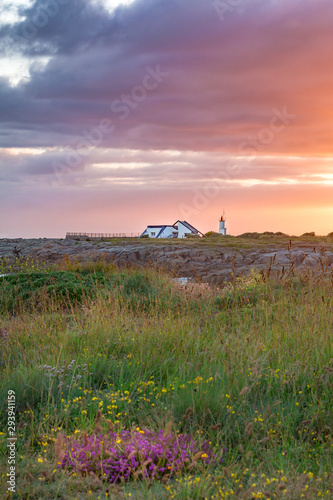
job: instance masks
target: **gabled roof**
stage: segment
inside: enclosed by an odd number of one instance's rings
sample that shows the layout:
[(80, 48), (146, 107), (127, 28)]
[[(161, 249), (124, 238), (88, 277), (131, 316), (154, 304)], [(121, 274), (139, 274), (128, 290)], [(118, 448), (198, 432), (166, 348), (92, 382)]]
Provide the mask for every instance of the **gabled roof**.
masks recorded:
[(203, 237), (205, 237), (205, 235), (200, 231), (195, 228), (190, 224), (186, 221), (181, 221), (179, 220), (175, 222), (174, 227), (179, 223), (180, 223), (188, 229), (194, 234), (199, 234)]
[(174, 226), (173, 226), (167, 225), (169, 226), (163, 226), (157, 235), (156, 238), (159, 238), (167, 228), (171, 228), (175, 229)]
[(150, 225), (146, 227), (149, 228), (160, 228), (164, 227), (162, 228), (169, 227), (174, 227), (170, 225)]
[(157, 239), (162, 233), (163, 233), (167, 226), (163, 226), (160, 230), (156, 236)]
[(196, 234), (205, 237), (205, 235), (190, 224), (186, 221), (182, 221), (178, 220), (172, 225), (151, 225), (147, 226), (147, 229), (143, 232), (141, 236), (145, 235), (143, 234), (148, 234), (148, 229), (157, 229), (159, 230), (155, 238), (159, 238), (162, 235), (166, 228), (172, 228), (178, 231), (178, 223), (180, 223), (188, 229), (192, 234)]

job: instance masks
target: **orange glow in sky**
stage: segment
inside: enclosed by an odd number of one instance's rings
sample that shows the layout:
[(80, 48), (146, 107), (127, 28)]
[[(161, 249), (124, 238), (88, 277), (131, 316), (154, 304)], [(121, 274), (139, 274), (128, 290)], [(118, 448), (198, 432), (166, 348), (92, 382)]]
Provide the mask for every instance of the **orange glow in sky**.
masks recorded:
[(35, 0), (17, 0), (0, 7), (0, 21), (2, 50), (0, 71), (0, 237), (63, 237), (67, 231), (141, 233), (148, 224), (171, 224), (180, 219), (185, 219), (202, 231), (217, 230), (220, 215), (225, 209), (229, 235), (252, 231), (279, 231), (297, 235), (311, 231), (324, 235), (333, 231), (333, 67), (331, 63), (333, 40), (333, 3), (329, 0), (276, 1), (252, 0), (231, 8), (222, 19), (211, 0), (144, 1), (82, 0), (79, 9), (77, 2), (60, 3), (56, 14), (46, 15), (43, 26), (36, 24), (38, 4)]

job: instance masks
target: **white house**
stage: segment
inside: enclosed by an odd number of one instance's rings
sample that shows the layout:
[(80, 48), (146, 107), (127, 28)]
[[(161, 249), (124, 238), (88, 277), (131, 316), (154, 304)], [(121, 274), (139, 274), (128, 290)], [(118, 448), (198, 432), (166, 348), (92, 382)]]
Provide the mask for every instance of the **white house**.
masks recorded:
[(184, 238), (191, 235), (196, 235), (202, 237), (205, 235), (199, 231), (186, 221), (179, 221), (179, 220), (172, 225), (153, 225), (147, 226), (146, 230), (141, 234), (141, 237), (148, 235), (149, 238)]
[(148, 235), (149, 238), (176, 238), (178, 237), (178, 233), (174, 226), (166, 225), (149, 225), (151, 226), (147, 226), (146, 230), (142, 233), (140, 237), (147, 235)]

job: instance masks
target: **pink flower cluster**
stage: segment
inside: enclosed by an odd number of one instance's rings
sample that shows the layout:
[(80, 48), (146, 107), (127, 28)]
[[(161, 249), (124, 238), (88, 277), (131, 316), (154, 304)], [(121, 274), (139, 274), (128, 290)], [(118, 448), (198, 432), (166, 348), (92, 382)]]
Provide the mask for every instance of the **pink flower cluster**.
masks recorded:
[(185, 471), (190, 471), (196, 468), (200, 463), (207, 464), (214, 460), (209, 444), (205, 442), (200, 446), (188, 435), (178, 435), (171, 433), (167, 436), (164, 431), (138, 430), (127, 431), (123, 430), (119, 433), (99, 434), (94, 434), (89, 437), (85, 435), (78, 440), (68, 438), (64, 441), (65, 450), (60, 467), (72, 470), (83, 475), (88, 475), (92, 473), (113, 483), (128, 481), (132, 479), (139, 479), (160, 480), (165, 477), (171, 478)]

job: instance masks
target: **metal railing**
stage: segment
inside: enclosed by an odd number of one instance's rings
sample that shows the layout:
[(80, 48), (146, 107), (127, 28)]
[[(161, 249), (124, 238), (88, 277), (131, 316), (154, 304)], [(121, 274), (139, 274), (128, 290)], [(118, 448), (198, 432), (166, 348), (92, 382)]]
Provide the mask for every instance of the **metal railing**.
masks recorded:
[(97, 239), (120, 238), (136, 238), (140, 236), (140, 233), (85, 233), (70, 232), (66, 233), (66, 238), (69, 239), (82, 239), (86, 238)]

